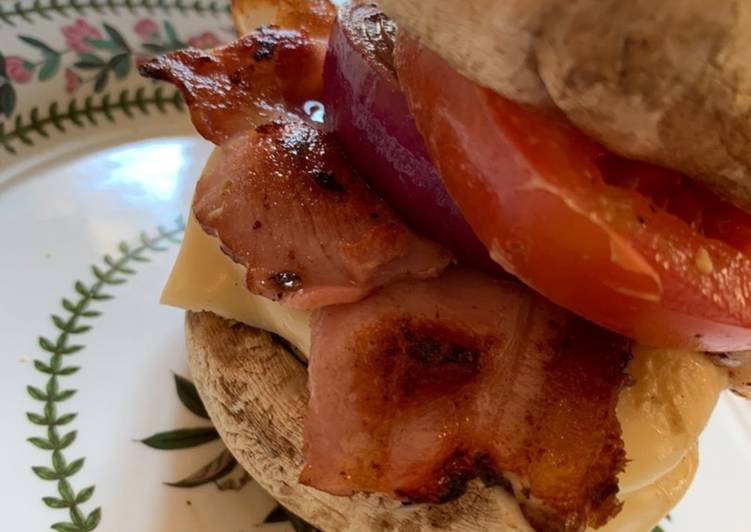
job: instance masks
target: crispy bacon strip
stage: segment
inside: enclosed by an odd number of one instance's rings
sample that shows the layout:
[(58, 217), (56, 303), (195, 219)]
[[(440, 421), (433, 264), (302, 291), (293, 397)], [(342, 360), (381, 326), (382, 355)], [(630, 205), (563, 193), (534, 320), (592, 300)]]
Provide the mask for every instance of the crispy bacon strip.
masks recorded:
[(374, 289), (392, 281), (411, 277), (422, 278), (439, 275), (451, 260), (451, 255), (439, 245), (417, 236), (402, 223), (388, 206), (369, 189), (351, 167), (332, 137), (298, 120), (266, 124), (236, 135), (224, 144), (207, 166), (197, 186), (193, 207), (195, 215), (206, 232), (218, 236), (226, 253), (247, 268), (247, 285), (250, 291), (295, 308), (310, 308), (359, 300)]
[(305, 430), (303, 483), (340, 496), (362, 491), (384, 492), (409, 501), (443, 502), (461, 495), (471, 477), (511, 486), (529, 522), (539, 530), (571, 531), (602, 525), (619, 510), (617, 475), (623, 468), (625, 459), (615, 408), (629, 357), (627, 340), (584, 321), (543, 300), (517, 284), (495, 280), (477, 272), (453, 268), (437, 279), (393, 284), (357, 303), (316, 310), (312, 323), (312, 348), (309, 378), (311, 396)]
[(227, 45), (207, 51), (192, 49), (179, 50), (158, 57), (140, 67), (141, 74), (154, 79), (169, 81), (178, 87), (190, 109), (193, 124), (202, 136), (219, 146), (234, 134), (295, 112), (305, 101), (320, 98), (325, 45), (318, 39), (312, 39), (303, 31), (264, 27)]

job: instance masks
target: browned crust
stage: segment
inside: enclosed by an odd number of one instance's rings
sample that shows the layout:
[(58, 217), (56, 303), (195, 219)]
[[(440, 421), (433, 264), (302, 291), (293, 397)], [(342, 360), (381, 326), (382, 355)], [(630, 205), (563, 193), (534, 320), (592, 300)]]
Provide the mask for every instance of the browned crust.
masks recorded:
[(217, 429), (230, 450), (247, 471), (273, 496), (288, 508), (324, 531), (449, 531), (464, 532), (488, 530), (531, 531), (512, 496), (499, 487), (487, 488), (474, 482), (464, 496), (450, 503), (442, 505), (418, 504), (405, 506), (394, 500), (374, 494), (349, 497), (336, 497), (299, 484), (298, 475), (302, 468), (303, 421), (308, 400), (306, 368), (269, 333), (245, 325), (232, 323), (213, 314), (187, 312), (185, 325), (188, 359), (198, 390)]

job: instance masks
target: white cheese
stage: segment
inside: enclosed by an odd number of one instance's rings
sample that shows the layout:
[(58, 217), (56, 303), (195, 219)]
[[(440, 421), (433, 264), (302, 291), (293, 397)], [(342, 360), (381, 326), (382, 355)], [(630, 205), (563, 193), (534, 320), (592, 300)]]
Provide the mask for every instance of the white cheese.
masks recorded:
[(184, 238), (178, 257), (162, 294), (161, 303), (193, 311), (210, 311), (220, 316), (273, 332), (285, 338), (305, 354), (310, 350), (310, 312), (286, 308), (266, 298), (252, 294), (245, 288), (245, 268), (235, 263), (221, 251), (217, 239), (206, 234), (191, 214), (186, 227)]
[(622, 492), (634, 491), (654, 482), (676, 466), (692, 448), (715, 407), (719, 394), (727, 386), (727, 372), (713, 364), (706, 355), (698, 352), (658, 349), (636, 346), (633, 350), (633, 358), (627, 369), (634, 383), (624, 388), (620, 395), (616, 412), (621, 424), (626, 452), (629, 462), (625, 472), (619, 479)]

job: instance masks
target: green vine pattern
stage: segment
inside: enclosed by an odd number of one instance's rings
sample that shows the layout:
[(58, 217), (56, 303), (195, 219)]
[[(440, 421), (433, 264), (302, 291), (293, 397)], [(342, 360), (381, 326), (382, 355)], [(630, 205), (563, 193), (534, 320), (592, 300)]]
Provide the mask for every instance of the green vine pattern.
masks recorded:
[(27, 5), (20, 1), (0, 3), (0, 21), (14, 27), (18, 19), (32, 23), (35, 17), (51, 20), (53, 14), (65, 17), (76, 15), (85, 15), (90, 12), (103, 13), (108, 12), (118, 14), (123, 10), (133, 13), (143, 10), (151, 14), (157, 11), (169, 13), (176, 12), (182, 14), (195, 13), (201, 15), (209, 14), (215, 16), (227, 13), (229, 9), (228, 2), (208, 0), (47, 0), (35, 0)]
[(172, 90), (165, 94), (165, 87), (157, 85), (150, 89), (140, 88), (134, 91), (126, 89), (122, 90), (117, 97), (107, 94), (99, 96), (89, 96), (83, 99), (72, 98), (62, 109), (57, 102), (51, 103), (45, 114), (41, 115), (38, 107), (32, 108), (26, 117), (18, 115), (13, 122), (13, 126), (6, 131), (6, 122), (0, 122), (0, 144), (9, 154), (17, 154), (17, 141), (29, 146), (34, 146), (34, 135), (49, 137), (48, 128), (53, 127), (63, 133), (68, 125), (72, 124), (80, 128), (88, 125), (97, 125), (98, 118), (104, 118), (111, 122), (116, 122), (116, 111), (132, 119), (135, 111), (146, 116), (154, 108), (164, 114), (170, 108), (180, 111), (184, 111), (184, 103), (178, 90)]
[(69, 480), (84, 467), (84, 457), (68, 461), (63, 452), (75, 442), (77, 435), (77, 430), (64, 431), (62, 427), (69, 426), (77, 414), (72, 412), (59, 413), (59, 406), (74, 395), (76, 390), (62, 387), (62, 380), (78, 372), (80, 367), (67, 364), (70, 357), (84, 349), (84, 345), (70, 342), (73, 337), (86, 333), (92, 328), (88, 321), (100, 316), (101, 312), (91, 307), (113, 297), (104, 290), (127, 282), (128, 277), (136, 273), (132, 266), (134, 262), (149, 262), (147, 253), (167, 251), (165, 244), (179, 243), (184, 229), (184, 221), (179, 217), (173, 228), (167, 229), (160, 226), (157, 235), (152, 237), (142, 232), (139, 245), (132, 247), (125, 242), (119, 244), (119, 256), (104, 255), (103, 265), (92, 265), (91, 271), (95, 280), (89, 285), (78, 279), (74, 284), (76, 299), (63, 298), (61, 302), (63, 313), (51, 315), (51, 320), (59, 333), (55, 340), (45, 337), (38, 337), (39, 347), (50, 356), (46, 361), (34, 360), (35, 369), (48, 377), (44, 387), (27, 386), (27, 393), (35, 400), (43, 403), (42, 412), (27, 412), (28, 420), (35, 425), (46, 428), (46, 436), (33, 436), (27, 440), (40, 450), (51, 451), (51, 465), (31, 467), (36, 476), (43, 480), (57, 482), (57, 495), (42, 498), (43, 503), (50, 508), (68, 510), (69, 520), (52, 524), (51, 529), (60, 532), (89, 532), (97, 528), (101, 520), (102, 512), (100, 506), (87, 513), (82, 508), (93, 496), (95, 489), (94, 485), (76, 490)]
[(9, 119), (14, 115), (18, 101), (19, 91), (23, 85), (37, 81), (41, 83), (57, 78), (63, 78), (65, 92), (71, 95), (90, 83), (95, 94), (103, 93), (113, 80), (124, 81), (139, 66), (149, 61), (152, 57), (175, 50), (190, 47), (206, 49), (216, 47), (222, 42), (215, 32), (207, 30), (192, 35), (180, 36), (177, 28), (170, 20), (157, 21), (147, 17), (142, 17), (131, 26), (135, 37), (129, 41), (118, 28), (104, 21), (90, 23), (80, 17), (73, 23), (59, 27), (65, 41), (63, 46), (48, 44), (48, 36), (40, 38), (30, 35), (20, 34), (16, 37), (25, 45), (26, 51), (15, 54), (0, 53), (0, 115)]

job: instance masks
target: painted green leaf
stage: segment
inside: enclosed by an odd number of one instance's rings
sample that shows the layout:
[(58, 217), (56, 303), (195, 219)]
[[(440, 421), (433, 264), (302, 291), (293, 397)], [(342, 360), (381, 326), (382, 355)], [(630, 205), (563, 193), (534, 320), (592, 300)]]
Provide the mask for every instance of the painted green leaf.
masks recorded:
[(77, 352), (83, 349), (86, 346), (80, 345), (72, 345), (64, 348), (59, 351), (63, 354), (72, 354)]
[(108, 276), (109, 274), (104, 272), (100, 267), (96, 265), (92, 265), (91, 270), (94, 276), (99, 280), (103, 282), (107, 282)]
[(168, 21), (164, 21), (163, 25), (164, 27), (168, 42), (171, 47), (177, 48), (181, 48), (186, 47), (186, 44), (182, 42), (179, 38), (173, 25)]
[(55, 400), (55, 396), (57, 395), (59, 389), (57, 377), (53, 376), (48, 382), (46, 386), (46, 393), (50, 400)]
[(74, 286), (75, 290), (78, 294), (82, 296), (87, 297), (91, 294), (89, 294), (89, 290), (80, 280), (75, 282)]
[(67, 322), (64, 319), (57, 315), (51, 315), (51, 318), (55, 326), (62, 330), (66, 330), (68, 326)]
[(58, 450), (54, 450), (52, 456), (52, 464), (55, 471), (62, 476), (67, 476), (67, 469), (68, 465), (62, 453)]
[(56, 349), (54, 345), (51, 341), (44, 337), (39, 337), (38, 342), (41, 348), (46, 351), (51, 352), (55, 352)]
[(41, 390), (35, 387), (31, 386), (27, 386), (27, 391), (32, 398), (41, 401), (47, 401), (47, 395)]
[(53, 400), (60, 402), (65, 401), (73, 396), (78, 391), (74, 389), (67, 389), (69, 390), (64, 390), (53, 396)]
[(72, 313), (74, 313), (78, 311), (78, 306), (70, 301), (69, 299), (65, 298), (61, 299), (61, 304), (64, 309)]
[(70, 327), (68, 330), (69, 333), (74, 334), (82, 334), (89, 331), (92, 327), (89, 325), (80, 325), (82, 326)]
[(118, 30), (106, 23), (102, 23), (104, 28), (111, 40), (124, 50), (129, 50), (129, 46)]
[(47, 58), (42, 65), (38, 73), (38, 77), (39, 81), (45, 81), (52, 78), (57, 72), (59, 68), (60, 62), (60, 56), (56, 54)]
[(50, 442), (56, 447), (58, 447), (60, 443), (60, 438), (59, 433), (55, 425), (56, 424), (50, 424), (47, 428), (47, 436)]
[(105, 293), (96, 293), (91, 295), (92, 299), (100, 301), (108, 300), (113, 298), (113, 296)]
[(652, 532), (664, 532), (664, 530), (659, 526), (655, 526), (652, 530)]
[(293, 513), (289, 511), (281, 505), (278, 504), (266, 517), (262, 523), (268, 523), (289, 522), (296, 532), (316, 532), (317, 529)]
[(0, 86), (0, 114), (2, 114), (9, 118), (13, 113), (15, 109), (17, 99), (16, 98), (16, 93), (14, 88), (8, 81)]
[(93, 318), (101, 316), (102, 313), (98, 311), (94, 310), (86, 310), (80, 312), (80, 316), (82, 316), (88, 318)]
[(26, 439), (28, 441), (38, 448), (46, 450), (53, 450), (55, 447), (50, 441), (43, 438), (37, 437), (31, 437)]
[(59, 448), (64, 449), (70, 446), (75, 440), (77, 433), (75, 430), (63, 436), (60, 440)]
[(34, 367), (39, 371), (46, 374), (53, 374), (54, 370), (49, 366), (41, 361), (37, 360), (34, 360)]
[(74, 420), (76, 418), (77, 414), (78, 413), (69, 413), (59, 417), (55, 422), (54, 424), (58, 426), (67, 424)]
[(174, 374), (176, 389), (178, 396), (183, 405), (194, 414), (208, 420), (209, 416), (194, 384), (187, 379), (177, 374)]
[(160, 44), (152, 43), (143, 43), (142, 46), (146, 51), (152, 54), (161, 54), (165, 52), (169, 51), (169, 48), (164, 46)]
[[(63, 355), (59, 353), (55, 353), (50, 359), (50, 365), (54, 372), (58, 372), (62, 367), (63, 360), (62, 357)], [(65, 339), (65, 335), (61, 335), (61, 339)], [(64, 346), (64, 341), (61, 341), (60, 344)]]
[(64, 501), (70, 503), (74, 503), (76, 500), (75, 494), (69, 482), (65, 479), (61, 479), (58, 483), (58, 492)]
[(132, 258), (133, 258), (134, 261), (143, 262), (148, 262), (151, 260), (150, 259), (144, 256), (138, 254), (134, 254)]
[(92, 496), (95, 490), (95, 486), (90, 486), (83, 489), (79, 492), (75, 498), (76, 504), (82, 504), (88, 501)]
[[(109, 62), (109, 66), (114, 73), (117, 79), (123, 80), (128, 75), (130, 68), (130, 58), (128, 54), (123, 54), (117, 55), (111, 58)], [(124, 273), (128, 273), (128, 271), (124, 271), (123, 269), (119, 269)], [(130, 270), (131, 273), (136, 273), (132, 270)]]
[(79, 459), (75, 460), (69, 464), (66, 470), (66, 476), (71, 476), (75, 474), (80, 471), (83, 466), (85, 462), (84, 457)]
[(167, 248), (155, 245), (155, 240), (150, 239), (145, 233), (142, 233), (140, 238), (143, 245), (149, 249), (155, 251), (163, 251)]
[(290, 512), (286, 512), (288, 513), (289, 521), (293, 528), (297, 532), (317, 532), (317, 529), (315, 527), (308, 523), (298, 516)]
[(62, 368), (56, 372), (58, 373), (56, 374), (64, 376), (73, 374), (79, 371), (80, 367), (74, 366), (70, 366), (68, 367)]
[(247, 472), (243, 471), (241, 476), (235, 478), (229, 477), (224, 478), (216, 480), (214, 483), (216, 487), (219, 491), (238, 491), (242, 489), (250, 480), (252, 480), (250, 476)]
[(101, 520), (101, 508), (97, 508), (91, 512), (87, 517), (85, 521), (84, 525), (87, 531), (91, 531), (95, 529), (99, 524)]
[(81, 532), (81, 529), (72, 523), (68, 523), (60, 522), (61, 523), (56, 523), (50, 526), (52, 529), (58, 532)]
[(47, 425), (49, 422), (47, 418), (38, 414), (31, 412), (27, 412), (27, 417), (31, 423), (38, 425)]
[(198, 486), (212, 482), (221, 478), (232, 472), (236, 466), (237, 462), (230, 452), (225, 449), (209, 463), (195, 471), (185, 478), (175, 482), (165, 482), (166, 485), (174, 487), (189, 488)]
[(171, 431), (158, 433), (140, 441), (148, 446), (156, 449), (165, 450), (181, 449), (194, 447), (219, 439), (217, 431), (212, 427), (202, 427), (198, 428), (179, 429)]
[(105, 61), (98, 56), (94, 54), (88, 53), (78, 53), (78, 60), (74, 64), (75, 67), (80, 69), (87, 70), (96, 70), (102, 68), (106, 64)]
[(40, 50), (43, 54), (48, 55), (59, 55), (58, 52), (41, 41), (31, 36), (19, 35), (19, 39), (36, 48)]
[(105, 51), (111, 51), (120, 50), (121, 48), (118, 44), (110, 40), (102, 39), (89, 39), (91, 38), (85, 40), (88, 44), (97, 49)]
[[(95, 79), (94, 85), (94, 89), (95, 93), (99, 93), (103, 91), (108, 83), (109, 75), (109, 69), (104, 67), (97, 75)], [(111, 285), (111, 281), (109, 281)]]
[(85, 529), (84, 517), (80, 509), (75, 506), (71, 506), (69, 510), (69, 514), (71, 518), (71, 521), (81, 529)]
[(42, 499), (45, 504), (49, 507), (55, 509), (61, 509), (68, 508), (71, 504), (63, 500), (52, 497), (43, 497)]
[(42, 466), (33, 466), (32, 469), (35, 474), (40, 478), (44, 480), (58, 480), (62, 476), (53, 470), (49, 468)]
[(288, 520), (287, 512), (281, 505), (277, 505), (266, 517), (263, 521), (263, 523), (270, 523), (287, 522)]
[(47, 402), (44, 407), (44, 414), (49, 423), (52, 423), (56, 418), (57, 410), (55, 404), (51, 402)]

